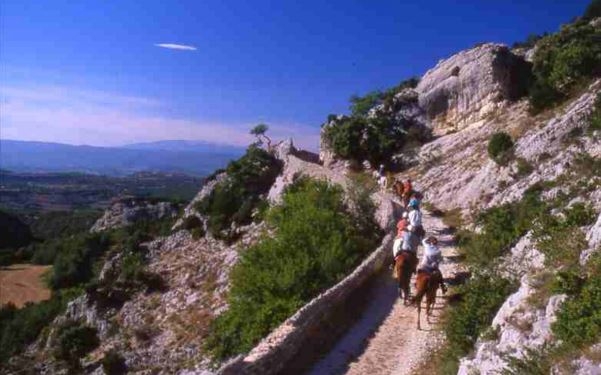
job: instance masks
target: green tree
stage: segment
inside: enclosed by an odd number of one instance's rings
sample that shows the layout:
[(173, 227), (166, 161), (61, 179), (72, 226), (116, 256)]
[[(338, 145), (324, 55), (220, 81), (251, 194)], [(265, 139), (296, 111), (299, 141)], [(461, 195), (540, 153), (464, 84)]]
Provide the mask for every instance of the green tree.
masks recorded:
[(261, 124), (256, 125), (255, 127), (251, 129), (250, 134), (255, 136), (257, 139), (259, 144), (261, 144), (265, 143), (267, 147), (268, 150), (269, 148), (270, 150), (272, 141), (266, 134), (269, 128), (266, 124), (261, 123)]

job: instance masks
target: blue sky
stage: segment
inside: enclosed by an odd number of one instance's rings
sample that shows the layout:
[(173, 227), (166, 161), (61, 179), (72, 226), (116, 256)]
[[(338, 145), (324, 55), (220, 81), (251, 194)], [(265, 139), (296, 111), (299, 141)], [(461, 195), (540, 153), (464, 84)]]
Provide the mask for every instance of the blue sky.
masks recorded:
[[(529, 34), (555, 30), (563, 23), (582, 13), (589, 1), (529, 0), (515, 1), (452, 1), (448, 0), (414, 1), (246, 1), (242, 0), (174, 1), (45, 1), (3, 0), (0, 6), (0, 74), (1, 84), (0, 138), (97, 145), (113, 145), (165, 139), (200, 139), (213, 142), (242, 145), (249, 142), (248, 129), (257, 122), (267, 122), (275, 138), (291, 136), (303, 146), (316, 150), (320, 125), (329, 113), (347, 112), (349, 96), (391, 86), (408, 77), (422, 74), (440, 59), (484, 41), (508, 43), (524, 39)], [(172, 44), (192, 46), (194, 50), (163, 48), (156, 44)]]

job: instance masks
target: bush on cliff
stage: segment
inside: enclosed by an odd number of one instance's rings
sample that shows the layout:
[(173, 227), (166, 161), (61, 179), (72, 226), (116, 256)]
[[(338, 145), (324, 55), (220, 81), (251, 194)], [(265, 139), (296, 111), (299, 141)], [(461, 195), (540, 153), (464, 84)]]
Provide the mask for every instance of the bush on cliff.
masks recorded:
[(576, 294), (570, 295), (559, 311), (555, 322), (551, 327), (558, 339), (562, 340), (565, 345), (569, 345), (577, 347), (582, 345), (595, 343), (601, 333), (601, 257), (598, 252), (588, 263), (588, 268), (584, 274), (585, 278), (584, 284), (578, 289)]
[(55, 351), (56, 358), (66, 361), (72, 369), (79, 369), (79, 359), (97, 347), (100, 343), (96, 329), (77, 321), (68, 321), (59, 327), (57, 334), (57, 347)]
[(215, 237), (226, 239), (231, 236), (229, 229), (232, 222), (243, 225), (251, 222), (253, 210), (259, 206), (263, 195), (267, 193), (281, 169), (281, 164), (273, 155), (254, 145), (249, 147), (245, 155), (229, 164), (226, 169), (227, 177), (224, 181), (217, 185), (213, 191), (196, 205), (196, 209), (202, 214), (208, 216), (208, 229)]
[(596, 97), (595, 103), (593, 108), (593, 112), (591, 113), (591, 117), (590, 117), (588, 130), (592, 132), (593, 131), (601, 131), (601, 93), (598, 93)]
[[(374, 166), (389, 162), (394, 154), (400, 152), (404, 146), (411, 145), (416, 143), (421, 144), (429, 138), (429, 134), (426, 129), (420, 128), (410, 120), (395, 116), (398, 109), (394, 100), (395, 95), (405, 89), (415, 87), (419, 81), (415, 78), (403, 82), (395, 87), (383, 92), (378, 91), (370, 93), (363, 97), (353, 96), (351, 100), (351, 115), (339, 117), (330, 116), (324, 128), (324, 139), (338, 157), (349, 160), (353, 160), (360, 163), (367, 160)], [(369, 113), (375, 106), (381, 106), (380, 110)]]
[[(533, 61), (533, 71), (535, 79), (530, 91), (530, 101), (532, 112), (538, 112), (559, 102), (568, 96), (575, 87), (591, 78), (601, 75), (601, 45), (599, 41), (601, 37), (601, 28), (591, 26), (585, 21), (576, 21), (575, 23), (564, 26), (559, 32), (546, 36), (538, 42)], [(592, 3), (591, 8), (591, 15), (595, 8)]]
[[(267, 214), (267, 221), (275, 230), (275, 235), (266, 236), (256, 245), (242, 253), (241, 259), (232, 272), (229, 300), (229, 309), (214, 321), (207, 345), (215, 359), (222, 360), (233, 355), (250, 350), (257, 342), (309, 300), (344, 277), (366, 254), (377, 246), (380, 233), (373, 222), (367, 223), (348, 210), (344, 203), (342, 189), (322, 181), (302, 179), (285, 190), (282, 204), (271, 209)], [(360, 203), (356, 207), (365, 207)]]
[(5, 305), (0, 308), (0, 363), (5, 363), (13, 355), (21, 351), (38, 336), (42, 329), (52, 322), (57, 315), (64, 310), (68, 302), (80, 292), (76, 290), (62, 290), (64, 291), (53, 292), (51, 299), (33, 304), (33, 303), (26, 304), (23, 308), (17, 309), (12, 305)]
[(512, 139), (507, 133), (503, 132), (498, 132), (493, 134), (488, 144), (488, 153), (489, 157), (499, 164), (503, 164), (507, 162), (513, 149), (514, 144)]

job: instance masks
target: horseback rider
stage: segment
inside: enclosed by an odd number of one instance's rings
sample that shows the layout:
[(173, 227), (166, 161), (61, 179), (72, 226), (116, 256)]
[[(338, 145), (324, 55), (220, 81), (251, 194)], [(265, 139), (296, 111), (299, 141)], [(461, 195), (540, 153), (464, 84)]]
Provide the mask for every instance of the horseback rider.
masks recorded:
[(404, 187), (403, 183), (399, 180), (395, 180), (394, 184), (393, 185), (394, 191), (398, 197), (398, 198), (402, 200), (403, 199), (404, 191)]
[(392, 265), (394, 266), (397, 256), (401, 255), (401, 253), (405, 252), (410, 262), (411, 266), (410, 268), (412, 273), (416, 272), (417, 265), (418, 261), (417, 256), (417, 248), (419, 241), (415, 235), (407, 229), (408, 225), (408, 213), (404, 212), (402, 217), (397, 226), (397, 236), (393, 248), (393, 260)]
[(417, 236), (418, 240), (421, 240), (425, 234), (422, 224), (422, 214), (419, 208), (419, 200), (414, 200), (410, 202), (409, 207), (408, 220), (409, 224), (407, 228), (410, 232), (414, 233)]
[(432, 276), (432, 280), (438, 282), (443, 293), (446, 293), (447, 289), (446, 285), (444, 283), (444, 278), (439, 268), (439, 266), (443, 259), (442, 254), (438, 246), (438, 241), (436, 237), (430, 236), (422, 241), (424, 248), (424, 252), (423, 257), (418, 269), (418, 272), (427, 272)]
[(403, 201), (405, 206), (407, 206), (409, 199), (410, 198), (413, 191), (413, 188), (411, 179), (407, 179), (403, 184)]

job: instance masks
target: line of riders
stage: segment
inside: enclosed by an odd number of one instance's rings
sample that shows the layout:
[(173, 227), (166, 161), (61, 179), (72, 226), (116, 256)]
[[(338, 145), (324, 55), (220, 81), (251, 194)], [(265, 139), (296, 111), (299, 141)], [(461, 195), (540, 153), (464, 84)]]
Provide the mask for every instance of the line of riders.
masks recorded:
[[(420, 302), (423, 295), (419, 296), (419, 274), (425, 274), (427, 282), (426, 288), (433, 290), (434, 296), (437, 288), (441, 288), (443, 295), (447, 290), (443, 276), (439, 268), (442, 258), (442, 254), (438, 246), (438, 239), (433, 236), (427, 236), (422, 224), (422, 214), (420, 207), (423, 196), (420, 192), (414, 190), (410, 178), (404, 181), (396, 180), (392, 185), (392, 190), (400, 199), (403, 210), (401, 217), (396, 226), (397, 233), (392, 250), (393, 259), (391, 267), (394, 271), (394, 276), (399, 282), (399, 296), (404, 298), (406, 303), (416, 301)], [(409, 302), (409, 280), (412, 274), (417, 274), (416, 285), (418, 292), (413, 300)], [(389, 185), (390, 177), (384, 174), (383, 165), (378, 172), (380, 186), (385, 189)], [(424, 250), (421, 262), (418, 261), (417, 250), (420, 243), (424, 246)]]

